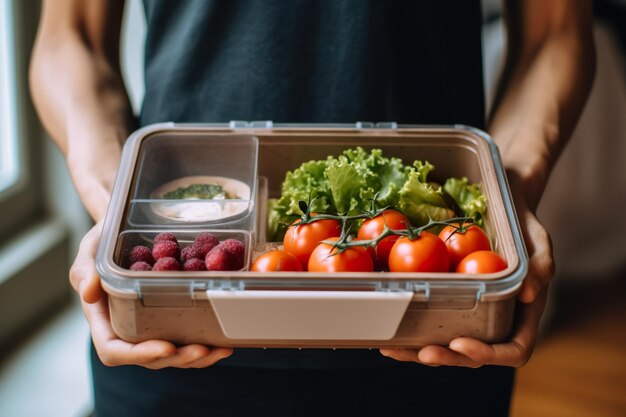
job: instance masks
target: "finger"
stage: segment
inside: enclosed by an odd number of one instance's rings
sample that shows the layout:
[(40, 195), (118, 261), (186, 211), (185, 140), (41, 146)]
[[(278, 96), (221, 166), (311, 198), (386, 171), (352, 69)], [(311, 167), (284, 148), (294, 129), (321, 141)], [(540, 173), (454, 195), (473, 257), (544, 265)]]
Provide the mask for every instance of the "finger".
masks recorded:
[(514, 335), (510, 342), (491, 345), (475, 339), (466, 337), (457, 338), (450, 342), (449, 347), (451, 350), (459, 353), (480, 364), (489, 364), (518, 367), (522, 366), (527, 363), (535, 344), (537, 331), (539, 323), (545, 304), (547, 292), (547, 288), (544, 289), (532, 304), (519, 304), (518, 325)]
[(426, 346), (419, 351), (419, 358), (422, 363), (432, 366), (459, 366), (476, 368), (482, 365), (482, 363), (477, 362), (461, 353), (452, 350), (441, 346), (432, 345)]
[(94, 230), (97, 227), (95, 226), (88, 231), (82, 239), (79, 248), (76, 258), (70, 270), (70, 281), (74, 289), (79, 293), (79, 285), (85, 275), (84, 273), (85, 265), (88, 261), (94, 259), (88, 254), (90, 253), (95, 241)]
[(152, 369), (160, 369), (168, 367), (185, 368), (202, 368), (210, 366), (222, 359), (232, 354), (232, 349), (226, 348), (216, 348), (212, 349), (206, 346), (198, 344), (193, 344), (178, 348), (177, 354), (151, 362), (142, 364), (142, 366)]
[(413, 349), (381, 349), (380, 352), (385, 356), (404, 362), (415, 362), (434, 367), (445, 365), (446, 366), (462, 366), (475, 368), (482, 365), (459, 353), (441, 346), (429, 345), (419, 350)]
[(82, 303), (83, 309), (90, 326), (93, 342), (99, 357), (103, 363), (108, 366), (114, 366), (130, 364), (140, 364), (147, 363), (176, 354), (177, 350), (173, 344), (166, 341), (158, 340), (152, 340), (135, 344), (127, 342), (118, 338), (111, 325), (106, 297), (93, 304)]
[(187, 364), (189, 364), (209, 355), (210, 351), (208, 347), (198, 344), (192, 344), (177, 348), (176, 352), (174, 354), (152, 361), (141, 364), (141, 366), (151, 369), (159, 369), (171, 367), (185, 368)]
[(232, 355), (234, 351), (232, 348), (223, 348), (211, 348), (210, 354), (191, 363), (186, 367), (191, 368), (204, 368), (212, 365), (219, 361), (228, 357)]
[(519, 367), (526, 363), (529, 356), (529, 347), (518, 342), (514, 341), (502, 344), (490, 345), (476, 339), (468, 338), (457, 338), (450, 343), (450, 350), (465, 356), (474, 362), (486, 365), (490, 364), (497, 365)]
[(553, 257), (552, 241), (547, 231), (531, 211), (526, 211), (522, 219), (522, 228), (529, 257), (529, 267), (528, 272), (521, 290), (517, 298), (524, 303), (532, 303), (541, 291), (550, 281), (554, 275), (555, 267)]
[(80, 294), (82, 299), (89, 303), (94, 303), (102, 298), (103, 292), (100, 283), (100, 279), (95, 267), (95, 257), (100, 237), (102, 224), (97, 224), (87, 233), (81, 242), (78, 254), (70, 270), (70, 281), (75, 290)]
[(419, 359), (419, 350), (415, 349), (399, 349), (383, 348), (378, 351), (384, 356), (394, 359), (398, 361), (407, 362), (416, 362), (421, 363)]

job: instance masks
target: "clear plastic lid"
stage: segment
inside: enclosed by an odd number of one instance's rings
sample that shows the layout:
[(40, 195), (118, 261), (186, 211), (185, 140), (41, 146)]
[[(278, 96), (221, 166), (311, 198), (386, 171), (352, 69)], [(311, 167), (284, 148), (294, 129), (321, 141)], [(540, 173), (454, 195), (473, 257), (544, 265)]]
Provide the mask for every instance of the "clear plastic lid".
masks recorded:
[(156, 226), (180, 228), (204, 226), (251, 229), (254, 223), (253, 213), (257, 181), (257, 167), (258, 139), (253, 136), (194, 135), (169, 133), (151, 135), (142, 141), (138, 151), (132, 184), (128, 197), (127, 224), (133, 228), (143, 228)]

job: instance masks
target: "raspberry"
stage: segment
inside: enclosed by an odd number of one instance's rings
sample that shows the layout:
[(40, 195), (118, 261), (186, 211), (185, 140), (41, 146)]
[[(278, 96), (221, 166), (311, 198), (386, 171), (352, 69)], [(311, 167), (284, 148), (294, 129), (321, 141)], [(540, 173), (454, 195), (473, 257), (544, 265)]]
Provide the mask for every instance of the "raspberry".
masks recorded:
[(154, 238), (153, 243), (155, 244), (159, 242), (166, 241), (170, 241), (175, 243), (178, 244), (177, 238), (172, 234), (170, 233), (160, 233)]
[(149, 263), (142, 261), (136, 261), (130, 266), (130, 270), (137, 271), (150, 271), (152, 268)]
[(153, 257), (149, 248), (145, 246), (139, 245), (134, 247), (133, 247), (130, 253), (129, 258), (131, 264), (139, 262), (143, 262), (148, 264), (153, 265), (155, 261)]
[(244, 243), (236, 239), (227, 239), (220, 243), (225, 247), (227, 251), (234, 255), (243, 257), (243, 255), (245, 251), (245, 247)]
[(235, 239), (227, 239), (212, 249), (205, 257), (205, 263), (208, 270), (237, 270), (243, 268), (244, 261), (245, 245), (241, 242)]
[(238, 240), (234, 239), (228, 239), (220, 243), (231, 256), (231, 269), (234, 270), (240, 269), (243, 267), (244, 261), (245, 247), (244, 243)]
[(205, 262), (203, 260), (196, 258), (190, 258), (184, 263), (183, 268), (184, 271), (202, 271), (206, 270)]
[(181, 263), (184, 263), (189, 260), (194, 259), (202, 259), (202, 257), (200, 253), (196, 247), (192, 246), (189, 246), (182, 249), (180, 257), (181, 257)]
[(217, 238), (211, 233), (207, 232), (202, 232), (197, 235), (194, 242), (194, 245), (200, 245), (208, 243), (214, 243), (215, 245), (219, 242)]
[(193, 245), (198, 251), (199, 255), (201, 259), (205, 257), (207, 253), (213, 249), (213, 248), (219, 244), (219, 240), (212, 234), (207, 232), (204, 232), (197, 235)]
[(164, 257), (157, 260), (153, 267), (153, 271), (177, 271), (181, 269), (180, 264), (175, 258), (171, 257)]
[(205, 258), (205, 265), (207, 270), (212, 271), (220, 271), (231, 270), (231, 255), (223, 245), (216, 246), (208, 252)]
[(171, 257), (177, 259), (180, 257), (180, 249), (177, 243), (170, 241), (161, 241), (154, 244), (152, 251), (152, 255), (155, 260), (166, 257)]

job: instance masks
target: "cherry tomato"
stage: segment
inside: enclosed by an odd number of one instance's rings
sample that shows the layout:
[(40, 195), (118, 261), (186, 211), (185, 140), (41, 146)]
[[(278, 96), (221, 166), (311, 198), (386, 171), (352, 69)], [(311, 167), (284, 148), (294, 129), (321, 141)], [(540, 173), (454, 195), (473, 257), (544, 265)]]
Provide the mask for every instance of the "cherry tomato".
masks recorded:
[(506, 261), (499, 255), (491, 251), (476, 251), (465, 257), (458, 265), (455, 272), (471, 274), (494, 273), (506, 269), (507, 265)]
[(311, 254), (318, 244), (322, 241), (332, 237), (337, 237), (341, 235), (341, 227), (339, 221), (327, 219), (314, 221), (314, 222), (301, 225), (299, 218), (288, 228), (283, 240), (284, 251), (290, 253), (295, 256), (305, 270)]
[[(386, 225), (389, 228), (393, 230), (401, 230), (406, 229), (411, 224), (406, 216), (400, 212), (395, 210), (386, 210), (380, 214), (370, 219), (365, 220), (358, 231), (357, 238), (363, 240), (371, 240), (376, 238), (381, 235)], [(389, 253), (391, 249), (400, 236), (396, 235), (392, 235), (385, 238), (380, 241), (376, 248), (369, 248), (371, 254), (379, 268), (388, 268), (388, 263)]]
[(303, 269), (299, 261), (292, 254), (277, 250), (273, 250), (268, 252), (267, 252), (257, 258), (251, 266), (251, 271), (256, 272), (273, 272), (296, 271), (302, 271)]
[[(308, 272), (372, 272), (374, 269), (374, 263), (371, 256), (365, 247), (350, 247), (341, 252), (331, 244), (327, 243), (320, 243), (311, 254), (308, 265)], [(339, 239), (335, 237), (326, 240), (333, 243)]]
[(448, 272), (449, 268), (449, 256), (445, 243), (434, 234), (427, 231), (422, 231), (416, 239), (411, 240), (407, 237), (402, 237), (396, 241), (389, 254), (389, 270), (392, 272)]
[(491, 250), (489, 238), (482, 228), (476, 225), (465, 225), (464, 231), (458, 230), (456, 226), (460, 227), (460, 224), (445, 226), (438, 235), (441, 240), (446, 244), (450, 257), (450, 268), (453, 272), (464, 257), (473, 252), (483, 250)]

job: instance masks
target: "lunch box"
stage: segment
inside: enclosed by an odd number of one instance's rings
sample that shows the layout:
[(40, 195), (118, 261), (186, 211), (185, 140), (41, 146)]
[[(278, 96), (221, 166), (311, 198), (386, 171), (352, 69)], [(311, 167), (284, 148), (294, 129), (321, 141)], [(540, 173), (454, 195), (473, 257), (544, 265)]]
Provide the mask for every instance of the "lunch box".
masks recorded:
[[(445, 345), (458, 336), (468, 336), (492, 343), (508, 339), (512, 326), (517, 293), (527, 272), (528, 260), (497, 147), (485, 132), (465, 126), (399, 126), (394, 123), (357, 123), (353, 125), (277, 125), (270, 122), (232, 122), (228, 124), (155, 124), (135, 131), (125, 144), (95, 262), (108, 298), (112, 326), (118, 337), (131, 342), (159, 339), (181, 344), (198, 343), (214, 346), (247, 347), (351, 348), (420, 347), (429, 344)], [(436, 167), (428, 179), (441, 182), (449, 177), (465, 177), (478, 185), (487, 199), (485, 226), (494, 250), (506, 260), (508, 267), (501, 272), (488, 274), (374, 272), (370, 273), (250, 272), (248, 268), (254, 256), (273, 243), (265, 241), (268, 198), (279, 198), (284, 175), (309, 160), (323, 159), (357, 146), (382, 150), (384, 156), (401, 158), (406, 164), (425, 159)], [(182, 247), (190, 245), (197, 233), (209, 231), (220, 240), (235, 238), (245, 244), (244, 267), (235, 271), (135, 271), (128, 269), (128, 254), (134, 245), (151, 245), (157, 233), (174, 233)], [(233, 198), (221, 200), (163, 198), (164, 190), (193, 182), (196, 178), (223, 179), (239, 187)]]

